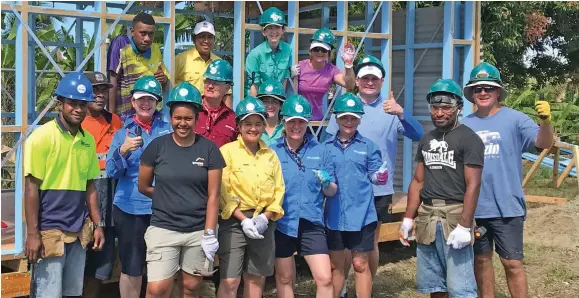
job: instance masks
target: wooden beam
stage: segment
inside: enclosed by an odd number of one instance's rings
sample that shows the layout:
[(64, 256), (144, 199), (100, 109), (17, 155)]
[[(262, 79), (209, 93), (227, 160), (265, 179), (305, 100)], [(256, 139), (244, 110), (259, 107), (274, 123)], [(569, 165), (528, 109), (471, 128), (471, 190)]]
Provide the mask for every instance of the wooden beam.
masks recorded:
[(456, 39), (454, 39), (453, 42), (454, 45), (473, 45), (474, 43), (474, 41), (472, 40)]
[(379, 238), (379, 242), (381, 242), (394, 241), (399, 239), (399, 231), (402, 224), (402, 222), (393, 222), (391, 223), (385, 223), (381, 225)]
[(323, 121), (310, 121), (311, 126), (327, 126), (329, 123), (329, 121), (325, 120)]
[(2, 126), (1, 128), (1, 132), (3, 133), (16, 132), (21, 132), (21, 127), (19, 126)]
[(554, 145), (560, 148), (564, 148), (570, 150), (574, 150), (575, 147), (579, 147), (577, 146), (572, 144), (566, 143), (560, 141), (556, 141)]
[(555, 155), (554, 155), (552, 171), (553, 177), (553, 185), (556, 185), (558, 176), (559, 174), (559, 166), (560, 152), (560, 148), (555, 146), (552, 146)]
[(542, 196), (538, 196), (526, 195), (525, 198), (527, 202), (539, 203), (550, 204), (559, 205), (563, 205), (567, 203), (567, 199), (566, 198), (554, 197)]
[(6, 273), (2, 274), (1, 278), (2, 282), (1, 297), (13, 297), (28, 296), (30, 293), (30, 274), (27, 272), (23, 273)]
[(392, 214), (400, 213), (404, 213), (406, 212), (407, 202), (407, 193), (395, 193), (393, 196), (392, 201), (391, 210), (390, 210)]
[(562, 184), (565, 178), (569, 176), (570, 173), (576, 162), (576, 158), (572, 158), (567, 166), (559, 177), (556, 183), (556, 188), (559, 188)]
[(524, 187), (529, 180), (535, 172), (539, 167), (542, 161), (550, 151), (552, 149), (550, 148), (546, 149), (545, 148), (539, 156), (537, 160), (533, 165), (529, 172), (527, 174), (523, 181), (522, 186)]

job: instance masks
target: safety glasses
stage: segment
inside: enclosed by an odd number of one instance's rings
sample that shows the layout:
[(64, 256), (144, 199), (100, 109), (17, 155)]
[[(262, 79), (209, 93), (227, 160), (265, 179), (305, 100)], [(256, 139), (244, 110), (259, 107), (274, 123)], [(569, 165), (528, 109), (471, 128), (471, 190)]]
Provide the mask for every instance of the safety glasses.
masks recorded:
[(478, 94), (476, 93), (480, 93), (484, 90), (487, 94), (488, 93), (492, 92), (498, 89), (500, 87), (492, 86), (474, 86), (476, 87), (472, 87), (472, 89), (473, 93)]
[(457, 106), (452, 104), (430, 104), (429, 107), (431, 113), (436, 113), (439, 111), (441, 111), (446, 114), (450, 114), (455, 112), (457, 108)]
[(312, 49), (311, 48), (312, 52), (315, 52), (328, 53), (329, 51), (321, 47), (316, 47)]

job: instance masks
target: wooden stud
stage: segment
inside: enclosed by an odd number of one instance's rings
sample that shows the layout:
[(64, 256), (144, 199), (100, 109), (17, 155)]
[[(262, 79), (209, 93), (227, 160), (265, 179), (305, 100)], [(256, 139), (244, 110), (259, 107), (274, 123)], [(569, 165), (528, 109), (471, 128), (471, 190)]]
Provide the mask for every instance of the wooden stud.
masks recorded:
[(30, 293), (30, 274), (27, 272), (23, 273), (8, 273), (2, 274), (1, 278), (2, 282), (1, 297), (13, 297), (28, 296)]
[(572, 158), (567, 166), (559, 177), (556, 184), (556, 188), (559, 188), (562, 184), (564, 180), (570, 173), (576, 162), (575, 158)]
[(560, 148), (555, 146), (552, 147), (555, 155), (553, 161), (552, 173), (553, 175), (553, 185), (556, 185), (558, 176), (559, 174), (559, 166), (560, 152)]
[(524, 187), (531, 177), (539, 167), (542, 161), (550, 151), (552, 149), (550, 148), (546, 149), (545, 148), (539, 156), (537, 160), (533, 165), (529, 172), (527, 174), (523, 181), (522, 186)]
[(406, 211), (407, 205), (407, 193), (395, 193), (393, 196), (392, 201), (391, 210), (390, 210), (392, 214), (403, 213), (407, 212)]
[(456, 39), (454, 39), (453, 42), (454, 45), (471, 45), (469, 46), (473, 45), (474, 41), (472, 40)]
[[(106, 66), (107, 60), (107, 46), (106, 42), (102, 42), (104, 43), (101, 43), (100, 56), (100, 63), (101, 61), (100, 69), (104, 71), (102, 72), (106, 75), (108, 75), (107, 64)], [(100, 19), (99, 25), (100, 29), (100, 33), (103, 34), (106, 32), (107, 28), (107, 19), (102, 17)], [(97, 2), (100, 6), (101, 12), (106, 12), (106, 1), (100, 1), (102, 2)], [(105, 37), (103, 38), (107, 38), (109, 37)]]
[(550, 204), (559, 205), (563, 205), (567, 203), (567, 199), (565, 198), (556, 197), (540, 196), (533, 196), (531, 195), (527, 196), (526, 194), (525, 199), (528, 202), (539, 203)]

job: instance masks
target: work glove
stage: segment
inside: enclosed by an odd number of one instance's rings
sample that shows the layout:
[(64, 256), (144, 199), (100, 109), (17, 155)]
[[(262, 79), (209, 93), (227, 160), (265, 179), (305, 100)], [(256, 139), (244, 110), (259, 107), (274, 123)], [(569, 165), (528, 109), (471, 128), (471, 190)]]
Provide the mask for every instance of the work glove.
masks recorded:
[(252, 220), (256, 228), (257, 232), (261, 235), (266, 231), (268, 227), (269, 221), (265, 215), (265, 214), (262, 213), (257, 216), (253, 217)]
[(470, 228), (468, 228), (462, 227), (459, 223), (456, 228), (449, 234), (448, 239), (446, 244), (450, 246), (455, 249), (461, 249), (470, 244), (472, 239), (470, 231)]
[(291, 78), (293, 78), (299, 75), (300, 75), (300, 68), (299, 64), (294, 64), (296, 65), (291, 66), (290, 70), (291, 72)]
[(255, 224), (253, 220), (249, 218), (245, 218), (241, 223), (244, 234), (251, 239), (264, 239), (264, 236), (260, 235), (260, 234), (256, 228)]
[(324, 170), (312, 170), (316, 176), (316, 177), (320, 182), (321, 183), (324, 190), (328, 188), (330, 184), (331, 180), (331, 179), (328, 173)]
[(212, 262), (214, 261), (214, 257), (219, 247), (219, 244), (216, 235), (204, 235), (202, 238), (201, 245), (202, 249), (205, 254), (206, 258)]
[(383, 163), (376, 174), (377, 182), (378, 180), (378, 185), (383, 185), (387, 183), (388, 179), (388, 174), (387, 161), (384, 161)]
[(541, 119), (543, 123), (549, 123), (551, 120), (551, 113), (550, 104), (546, 101), (540, 100), (538, 101), (537, 101), (535, 105), (535, 109)]
[(345, 68), (351, 68), (353, 67), (353, 63), (355, 56), (355, 52), (356, 50), (354, 46), (349, 42), (348, 41), (345, 45), (343, 50), (342, 50), (340, 55), (344, 63)]
[(410, 241), (415, 239), (415, 237), (414, 236), (410, 236), (414, 225), (414, 220), (410, 218), (405, 217), (401, 226), (399, 233), (399, 239), (401, 243), (405, 246), (410, 246), (409, 240)]

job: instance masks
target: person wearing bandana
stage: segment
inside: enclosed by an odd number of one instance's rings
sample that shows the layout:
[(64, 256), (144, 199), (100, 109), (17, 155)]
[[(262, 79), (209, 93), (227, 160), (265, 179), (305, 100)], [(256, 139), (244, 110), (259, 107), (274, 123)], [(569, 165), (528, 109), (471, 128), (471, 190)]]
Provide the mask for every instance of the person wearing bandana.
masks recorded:
[(275, 264), (276, 286), (279, 297), (294, 297), (293, 287), (296, 270), (293, 256), (295, 252), (304, 257), (309, 266), (317, 288), (316, 297), (333, 297), (333, 291), (331, 266), (326, 239), (325, 227), (323, 220), (323, 205), (325, 196), (330, 199), (335, 195), (337, 188), (333, 174), (334, 170), (332, 162), (314, 136), (306, 133), (309, 120), (312, 116), (312, 107), (306, 98), (300, 95), (292, 95), (283, 104), (281, 113), (283, 117), (284, 135), (270, 147), (276, 152), (281, 164), (286, 189), (282, 205), (285, 214), (277, 223), (277, 228), (275, 232), (275, 245), (276, 259)]
[(233, 70), (231, 65), (225, 60), (219, 59), (211, 62), (208, 66), (203, 76), (204, 82), (203, 109), (200, 111), (198, 120), (195, 129), (195, 133), (203, 136), (217, 144), (220, 147), (236, 139), (237, 134), (235, 118), (235, 112), (224, 104), (224, 99), (233, 84)]

